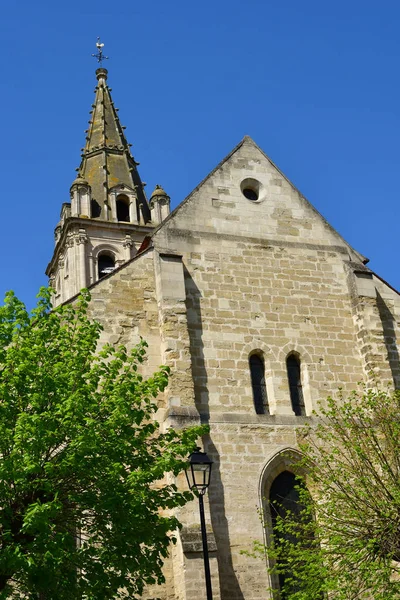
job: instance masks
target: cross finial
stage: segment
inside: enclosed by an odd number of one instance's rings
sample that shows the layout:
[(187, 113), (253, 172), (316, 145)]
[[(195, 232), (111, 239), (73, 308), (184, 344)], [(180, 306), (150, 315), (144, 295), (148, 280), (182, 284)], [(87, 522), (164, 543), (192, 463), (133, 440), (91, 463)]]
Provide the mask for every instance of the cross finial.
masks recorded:
[(101, 43), (100, 38), (101, 37), (97, 37), (96, 47), (97, 49), (97, 53), (91, 56), (96, 58), (98, 63), (102, 66), (102, 61), (109, 58), (108, 56), (103, 55), (103, 51), (104, 43)]

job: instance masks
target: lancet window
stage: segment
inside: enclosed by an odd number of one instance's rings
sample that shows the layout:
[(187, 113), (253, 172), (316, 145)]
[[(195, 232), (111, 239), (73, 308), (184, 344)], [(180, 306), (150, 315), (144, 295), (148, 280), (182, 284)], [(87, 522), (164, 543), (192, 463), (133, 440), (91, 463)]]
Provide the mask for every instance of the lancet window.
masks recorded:
[(257, 354), (252, 354), (249, 358), (249, 363), (253, 396), (254, 407), (256, 414), (269, 414), (269, 408), (268, 401), (265, 378), (265, 368), (263, 358)]
[(290, 354), (286, 361), (288, 379), (291, 403), (293, 411), (296, 416), (306, 416), (301, 377), (301, 365), (300, 360), (295, 354)]

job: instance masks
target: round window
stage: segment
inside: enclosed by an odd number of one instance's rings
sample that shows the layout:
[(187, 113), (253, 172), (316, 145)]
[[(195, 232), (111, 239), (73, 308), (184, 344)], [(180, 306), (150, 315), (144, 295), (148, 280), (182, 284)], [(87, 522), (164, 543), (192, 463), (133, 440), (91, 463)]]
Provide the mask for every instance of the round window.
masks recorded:
[(247, 199), (253, 202), (256, 202), (260, 200), (262, 185), (258, 180), (251, 178), (247, 178), (242, 181), (240, 186), (243, 196)]
[(249, 200), (254, 201), (258, 200), (258, 192), (255, 190), (249, 187), (247, 187), (242, 190), (243, 195)]

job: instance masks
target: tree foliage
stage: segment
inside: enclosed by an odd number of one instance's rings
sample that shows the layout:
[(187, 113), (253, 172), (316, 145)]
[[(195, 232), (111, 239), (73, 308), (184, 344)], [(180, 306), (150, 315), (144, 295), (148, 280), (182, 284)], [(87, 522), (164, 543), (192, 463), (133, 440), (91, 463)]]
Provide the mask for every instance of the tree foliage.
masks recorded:
[(168, 383), (168, 369), (164, 366), (150, 378), (143, 380), (138, 367), (144, 360), (146, 343), (142, 342), (129, 353), (125, 347), (106, 346), (97, 351), (101, 326), (87, 317), (89, 293), (83, 292), (76, 304), (51, 309), (50, 290), (42, 290), (37, 307), (29, 314), (23, 304), (11, 293), (7, 294), (4, 306), (0, 308), (0, 598), (19, 598), (55, 600), (74, 599), (100, 600), (139, 595), (147, 583), (162, 582), (162, 564), (179, 523), (170, 510), (183, 505), (193, 497), (189, 491), (179, 491), (172, 480), (185, 467), (186, 457), (195, 447), (197, 438), (204, 430), (199, 428), (161, 433), (153, 415), (157, 409), (155, 399)]
[[(356, 390), (346, 400), (341, 396), (338, 401), (329, 398), (326, 408), (321, 408), (301, 434), (302, 441), (300, 445), (303, 457), (295, 467), (299, 483), (297, 487), (298, 507), (277, 517), (271, 544), (265, 549), (258, 546), (258, 550), (267, 552), (272, 573), (284, 575), (281, 595), (274, 591), (275, 596), (285, 600), (311, 600), (328, 597), (335, 600), (395, 600), (400, 598), (400, 392), (377, 389)], [(267, 527), (269, 523), (269, 515), (264, 515)]]

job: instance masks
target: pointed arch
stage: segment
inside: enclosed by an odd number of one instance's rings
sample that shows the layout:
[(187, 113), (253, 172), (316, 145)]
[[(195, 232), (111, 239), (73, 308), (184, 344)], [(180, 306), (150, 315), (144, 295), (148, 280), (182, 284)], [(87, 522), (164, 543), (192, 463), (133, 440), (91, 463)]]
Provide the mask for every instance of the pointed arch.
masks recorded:
[[(282, 446), (279, 450), (274, 453), (266, 463), (261, 473), (260, 478), (259, 492), (264, 516), (264, 532), (265, 542), (268, 547), (272, 542), (279, 543), (279, 538), (274, 536), (274, 531), (276, 533), (276, 525), (279, 516), (284, 516), (285, 512), (290, 509), (296, 511), (296, 502), (300, 508), (299, 500), (299, 496), (297, 488), (298, 482), (293, 467), (294, 464), (298, 462), (301, 457), (301, 453), (295, 448)], [(270, 578), (271, 588), (277, 591), (281, 589), (285, 581), (286, 574), (283, 572), (279, 575), (275, 573), (270, 573)]]
[[(286, 558), (285, 545), (289, 540), (291, 544), (299, 545), (303, 549), (306, 542), (301, 535), (292, 532), (283, 534), (279, 523), (288, 518), (297, 521), (301, 519), (301, 515), (304, 508), (300, 490), (307, 490), (303, 480), (299, 480), (293, 472), (294, 471), (284, 470), (273, 480), (269, 491), (268, 502), (271, 532), (275, 548), (281, 549), (275, 564), (279, 567), (275, 582), (280, 592), (280, 599), (284, 600), (288, 597), (287, 592), (287, 588), (284, 593), (284, 586), (288, 587), (292, 592), (299, 591), (297, 587), (299, 584), (291, 563)], [(306, 520), (310, 522), (308, 514)]]
[(261, 471), (259, 481), (259, 495), (260, 503), (263, 504), (263, 500), (267, 491), (269, 495), (269, 490), (273, 480), (284, 470), (291, 470), (294, 464), (298, 462), (301, 459), (302, 455), (300, 451), (292, 446), (283, 445), (277, 447), (268, 457)]

